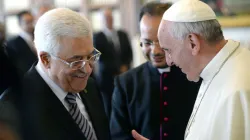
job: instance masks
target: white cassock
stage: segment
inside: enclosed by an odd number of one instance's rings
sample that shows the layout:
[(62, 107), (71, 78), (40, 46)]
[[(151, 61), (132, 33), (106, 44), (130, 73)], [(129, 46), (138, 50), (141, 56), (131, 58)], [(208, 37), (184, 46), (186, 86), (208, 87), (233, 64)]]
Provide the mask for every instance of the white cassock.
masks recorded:
[(193, 111), (186, 129), (185, 136), (185, 140), (250, 140), (250, 51), (243, 47), (241, 47), (239, 42), (228, 40), (227, 44), (223, 47), (221, 51), (214, 57), (204, 69), (201, 74), (203, 81), (198, 94), (194, 107)]

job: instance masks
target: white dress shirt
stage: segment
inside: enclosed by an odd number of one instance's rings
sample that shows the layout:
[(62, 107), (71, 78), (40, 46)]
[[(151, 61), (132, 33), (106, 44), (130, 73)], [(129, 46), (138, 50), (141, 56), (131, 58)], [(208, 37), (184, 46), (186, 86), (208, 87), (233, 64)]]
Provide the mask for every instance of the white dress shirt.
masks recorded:
[(105, 28), (104, 31), (103, 31), (108, 40), (109, 41), (114, 44), (115, 49), (118, 53), (120, 50), (120, 43), (117, 31), (113, 30), (108, 30), (110, 29)]
[(250, 71), (250, 51), (245, 48), (241, 47), (239, 42), (228, 40), (227, 44), (222, 48), (219, 52), (208, 64), (203, 70), (200, 76), (204, 79), (201, 86), (194, 106), (193, 111), (186, 129), (185, 136), (185, 140), (250, 140)]
[(159, 73), (161, 74), (165, 72), (170, 72), (171, 68), (172, 67), (168, 67), (164, 68), (158, 68)]
[[(40, 75), (47, 84), (55, 94), (62, 103), (67, 110), (68, 112), (69, 110), (69, 105), (65, 99), (65, 97), (66, 97), (68, 93), (66, 92), (61, 88), (54, 82), (50, 78), (43, 70), (39, 63), (36, 65), (36, 69)], [(92, 125), (92, 123), (85, 107), (83, 103), (79, 94), (78, 92), (77, 94), (77, 99), (76, 97), (77, 106), (79, 107), (80, 111), (83, 115), (88, 121), (88, 122), (93, 129), (94, 130), (94, 129)], [(94, 135), (96, 135), (95, 132), (96, 131), (94, 131)]]

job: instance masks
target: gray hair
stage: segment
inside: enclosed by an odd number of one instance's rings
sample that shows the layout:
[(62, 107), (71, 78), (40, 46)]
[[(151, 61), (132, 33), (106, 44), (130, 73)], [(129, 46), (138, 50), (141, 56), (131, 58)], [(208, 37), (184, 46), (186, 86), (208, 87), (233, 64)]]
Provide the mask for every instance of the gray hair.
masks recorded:
[(172, 27), (167, 27), (170, 34), (173, 37), (180, 40), (184, 40), (188, 34), (193, 33), (194, 33), (201, 36), (207, 43), (211, 44), (215, 43), (224, 39), (223, 32), (222, 34), (221, 26), (217, 20), (206, 20), (208, 21), (190, 22), (175, 22), (170, 26)]
[(54, 54), (57, 54), (60, 48), (60, 37), (67, 37), (78, 38), (86, 36), (88, 36), (92, 38), (92, 32), (90, 24), (86, 17), (83, 16), (78, 13), (66, 8), (58, 8), (49, 11), (44, 14), (44, 15), (40, 17), (35, 27), (34, 36), (34, 42), (37, 50), (40, 52), (42, 51)]

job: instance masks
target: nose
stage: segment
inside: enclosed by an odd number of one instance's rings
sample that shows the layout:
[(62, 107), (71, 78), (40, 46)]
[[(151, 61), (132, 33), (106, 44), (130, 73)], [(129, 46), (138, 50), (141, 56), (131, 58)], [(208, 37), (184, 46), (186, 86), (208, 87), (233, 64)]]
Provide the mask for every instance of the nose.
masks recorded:
[(91, 73), (93, 68), (90, 66), (89, 62), (86, 62), (82, 68), (80, 70), (85, 73)]
[(157, 54), (162, 53), (162, 49), (160, 47), (158, 43), (154, 43), (156, 44), (152, 44), (151, 47), (151, 53), (153, 54)]

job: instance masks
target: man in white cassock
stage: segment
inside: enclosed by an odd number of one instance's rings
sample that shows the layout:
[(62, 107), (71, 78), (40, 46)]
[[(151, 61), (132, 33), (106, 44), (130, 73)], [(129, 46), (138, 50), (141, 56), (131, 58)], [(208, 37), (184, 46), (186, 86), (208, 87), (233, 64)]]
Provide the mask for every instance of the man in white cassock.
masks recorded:
[[(200, 76), (203, 80), (190, 119), (186, 128), (185, 136), (184, 140), (250, 140), (250, 55), (250, 51), (245, 48), (238, 42), (231, 40), (225, 40), (220, 25), (216, 19), (216, 16), (213, 10), (206, 4), (198, 0), (181, 0), (177, 2), (165, 12), (159, 28), (158, 35), (160, 46), (165, 50), (166, 56), (170, 57), (172, 61), (176, 66), (180, 67), (190, 81), (198, 81)], [(132, 134), (136, 140), (147, 140), (133, 129)]]

